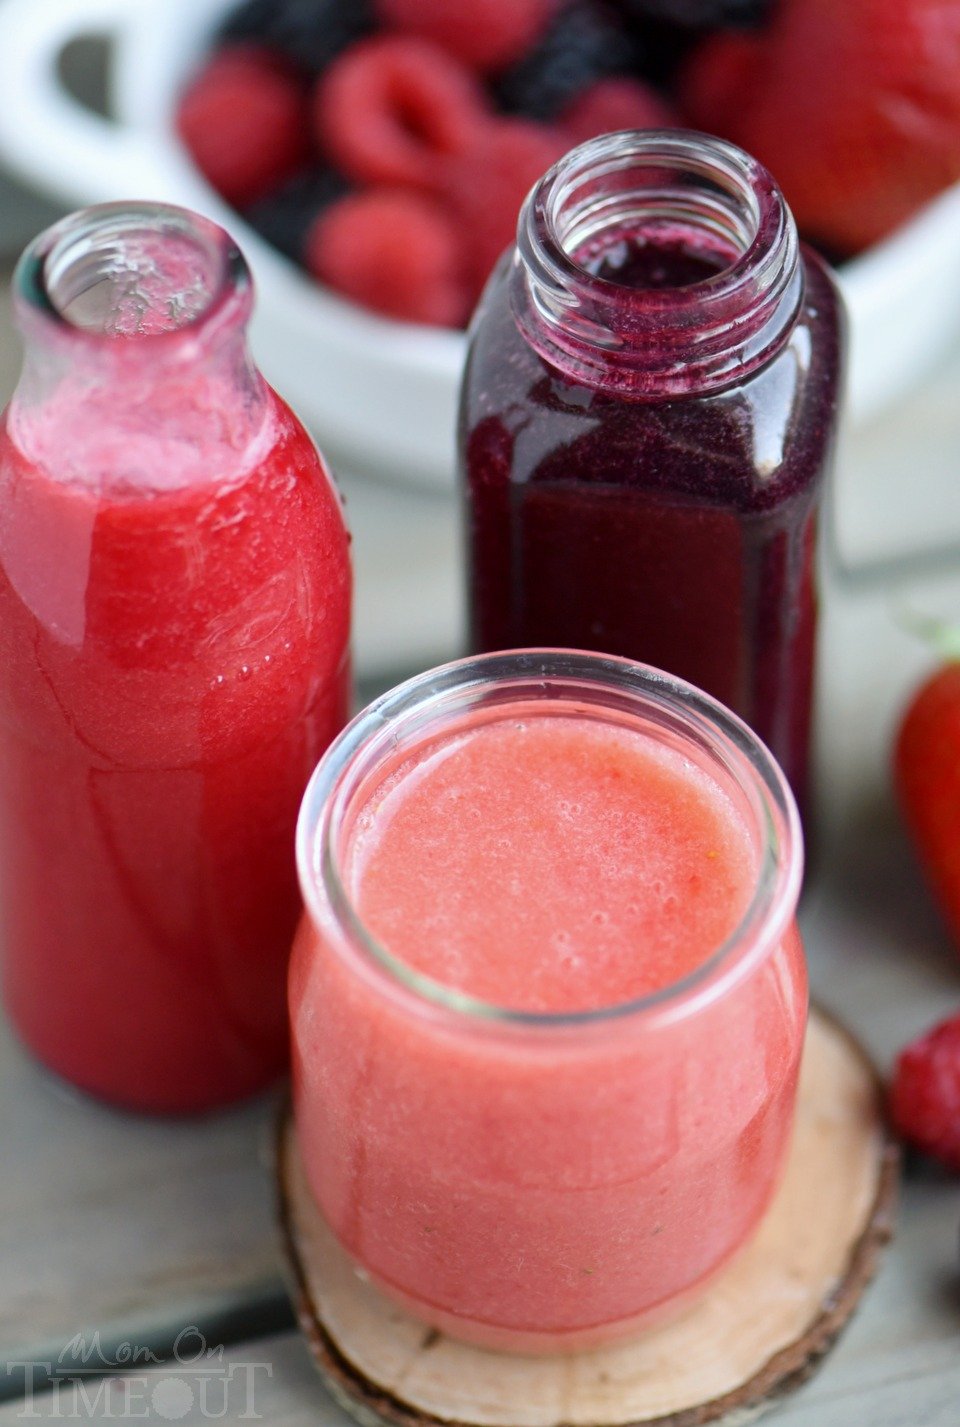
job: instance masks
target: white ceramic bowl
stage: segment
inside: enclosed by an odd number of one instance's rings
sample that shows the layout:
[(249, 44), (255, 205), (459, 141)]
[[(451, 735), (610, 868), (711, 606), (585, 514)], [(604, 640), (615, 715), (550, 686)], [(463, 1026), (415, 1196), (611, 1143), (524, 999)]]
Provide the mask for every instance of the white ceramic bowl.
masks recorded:
[[(229, 0), (0, 0), (0, 156), (12, 170), (61, 199), (80, 205), (128, 196), (176, 202), (204, 212), (232, 230), (249, 257), (260, 288), (253, 338), (263, 370), (312, 426), (333, 457), (356, 469), (423, 485), (450, 487), (456, 394), (466, 341), (462, 334), (380, 320), (322, 289), (275, 252), (206, 185), (175, 137), (171, 121), (177, 96)], [(879, 411), (933, 367), (960, 334), (960, 184), (927, 207), (915, 220), (844, 268), (841, 279), (851, 320), (850, 408), (855, 423)], [(60, 84), (57, 59), (70, 40), (94, 33), (110, 38), (113, 123), (81, 107)]]

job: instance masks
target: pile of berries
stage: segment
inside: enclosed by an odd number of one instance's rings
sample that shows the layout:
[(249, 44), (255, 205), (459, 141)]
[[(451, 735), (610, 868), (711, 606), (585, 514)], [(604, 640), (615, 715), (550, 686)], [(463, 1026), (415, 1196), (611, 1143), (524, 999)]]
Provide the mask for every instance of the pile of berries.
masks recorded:
[(222, 25), (213, 52), (182, 96), (176, 121), (181, 137), (210, 183), (270, 241), (324, 283), (361, 304), (400, 319), (451, 326), (463, 325), (498, 255), (512, 241), (521, 200), (543, 172), (574, 144), (609, 130), (688, 124), (730, 137), (765, 161), (781, 182), (805, 232), (837, 254), (855, 251), (887, 232), (960, 173), (960, 4), (951, 12), (938, 0), (846, 0), (832, 7), (815, 0), (243, 0)]

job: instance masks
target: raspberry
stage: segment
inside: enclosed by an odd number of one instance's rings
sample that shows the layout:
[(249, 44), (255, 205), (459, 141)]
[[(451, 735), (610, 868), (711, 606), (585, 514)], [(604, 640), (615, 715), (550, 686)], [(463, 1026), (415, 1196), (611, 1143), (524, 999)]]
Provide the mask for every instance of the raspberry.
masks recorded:
[(307, 238), (307, 263), (312, 273), (321, 281), (350, 299), (384, 314), (401, 320), (446, 326), (462, 325), (468, 314), (468, 294), (462, 271), (460, 240), (449, 216), (435, 199), (406, 189), (375, 188), (346, 196), (328, 208), (314, 223)]
[(471, 150), (458, 161), (451, 172), (451, 199), (470, 244), (469, 267), (477, 296), (501, 253), (514, 241), (519, 210), (530, 188), (563, 154), (569, 146), (566, 136), (560, 131), (532, 121), (508, 119), (491, 124)]
[(438, 181), (437, 168), (442, 161), (469, 148), (488, 119), (485, 102), (480, 86), (458, 62), (430, 42), (400, 35), (383, 35), (361, 42), (336, 60), (317, 85), (314, 101), (315, 126), (319, 141), (338, 169), (359, 182), (435, 187)]
[(943, 1022), (902, 1051), (897, 1061), (890, 1099), (891, 1116), (896, 1129), (908, 1141), (954, 1170), (960, 1171), (960, 1014)]
[(532, 46), (546, 27), (556, 0), (376, 0), (378, 16), (384, 24), (433, 41), (469, 66), (481, 70), (495, 70), (520, 59)]
[(560, 122), (571, 143), (578, 144), (602, 134), (623, 130), (671, 127), (677, 124), (676, 117), (665, 100), (652, 89), (638, 80), (623, 76), (601, 80), (580, 94), (561, 115)]
[(373, 0), (246, 0), (226, 20), (218, 32), (222, 41), (255, 41), (273, 48), (311, 74), (318, 74), (341, 52), (374, 29)]
[(743, 102), (743, 95), (753, 93), (757, 76), (764, 59), (763, 45), (753, 36), (730, 34), (716, 37), (695, 52), (684, 70), (682, 85), (682, 100), (684, 111), (693, 121), (712, 131), (727, 132), (729, 120)]
[(314, 167), (299, 174), (252, 206), (244, 215), (248, 223), (277, 250), (298, 263), (305, 264), (305, 247), (308, 232), (318, 215), (347, 191), (346, 181), (331, 169)]
[(196, 163), (211, 185), (236, 207), (252, 203), (283, 182), (307, 162), (310, 150), (308, 112), (305, 93), (299, 80), (268, 51), (250, 46), (238, 46), (216, 52), (182, 94), (176, 116), (176, 129)]
[(634, 46), (619, 16), (601, 0), (565, 0), (535, 48), (500, 77), (494, 89), (498, 106), (503, 112), (552, 121), (577, 93), (602, 78), (632, 71), (635, 59)]

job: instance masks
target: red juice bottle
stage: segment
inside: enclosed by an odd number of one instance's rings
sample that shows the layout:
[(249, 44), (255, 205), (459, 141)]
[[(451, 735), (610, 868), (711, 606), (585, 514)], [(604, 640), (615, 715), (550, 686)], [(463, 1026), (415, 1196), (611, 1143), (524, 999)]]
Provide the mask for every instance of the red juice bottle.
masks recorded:
[(749, 156), (726, 142), (698, 134), (667, 131), (607, 135), (570, 152), (533, 190), (520, 217), (517, 249), (493, 276), (475, 320), (461, 404), (460, 455), (467, 510), (471, 644), (475, 652), (532, 645), (591, 649), (652, 663), (704, 689), (745, 719), (775, 753), (801, 803), (806, 803), (816, 624), (817, 515), (834, 442), (842, 366), (842, 316), (837, 290), (823, 262), (798, 243), (794, 222), (771, 176)]
[(252, 365), (245, 339), (253, 292), (246, 263), (226, 232), (185, 210), (135, 203), (103, 205), (74, 215), (42, 235), (25, 253), (14, 280), (17, 315), (26, 346), (23, 374), (0, 428), (0, 868), (6, 1005), (20, 1036), (41, 1061), (80, 1088), (129, 1108), (170, 1113), (205, 1110), (253, 1093), (281, 1075), (286, 1062), (285, 982), (288, 951), (299, 910), (292, 841), (300, 796), (318, 757), (346, 720), (349, 692), (350, 563), (341, 505), (324, 464), (302, 426)]

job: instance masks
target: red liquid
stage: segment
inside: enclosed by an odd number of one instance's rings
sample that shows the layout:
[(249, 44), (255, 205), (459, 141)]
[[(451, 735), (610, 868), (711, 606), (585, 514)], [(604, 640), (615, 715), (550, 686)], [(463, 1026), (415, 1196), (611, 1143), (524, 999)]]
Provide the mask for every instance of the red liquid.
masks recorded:
[[(285, 405), (271, 394), (260, 454), (249, 469), (177, 484), (175, 441), (165, 455), (166, 488), (138, 491), (58, 478), (26, 460), (5, 431), (0, 432), (0, 862), (4, 870), (5, 998), (19, 1034), (46, 1064), (82, 1088), (132, 1107), (157, 1111), (199, 1110), (247, 1095), (281, 1074), (287, 1058), (284, 994), (287, 953), (299, 910), (292, 846), (298, 804), (310, 771), (347, 716), (350, 564), (340, 505), (312, 443)], [(103, 470), (113, 472), (131, 443), (103, 430)], [(88, 464), (101, 437), (77, 431)]]
[[(803, 805), (807, 785), (816, 618), (815, 547), (819, 497), (831, 451), (839, 382), (838, 302), (832, 282), (816, 256), (802, 255), (806, 298), (784, 348), (754, 374), (716, 391), (661, 399), (648, 392), (639, 373), (633, 390), (612, 393), (567, 375), (535, 352), (519, 332), (510, 304), (506, 271), (491, 287), (481, 311), (464, 386), (461, 445), (467, 505), (472, 650), (552, 645), (597, 650), (640, 660), (669, 671), (704, 689), (741, 715), (773, 750)], [(638, 235), (605, 233), (577, 257), (582, 266), (622, 288), (625, 312), (635, 291), (689, 287), (715, 276), (733, 256), (704, 234), (652, 227)]]

